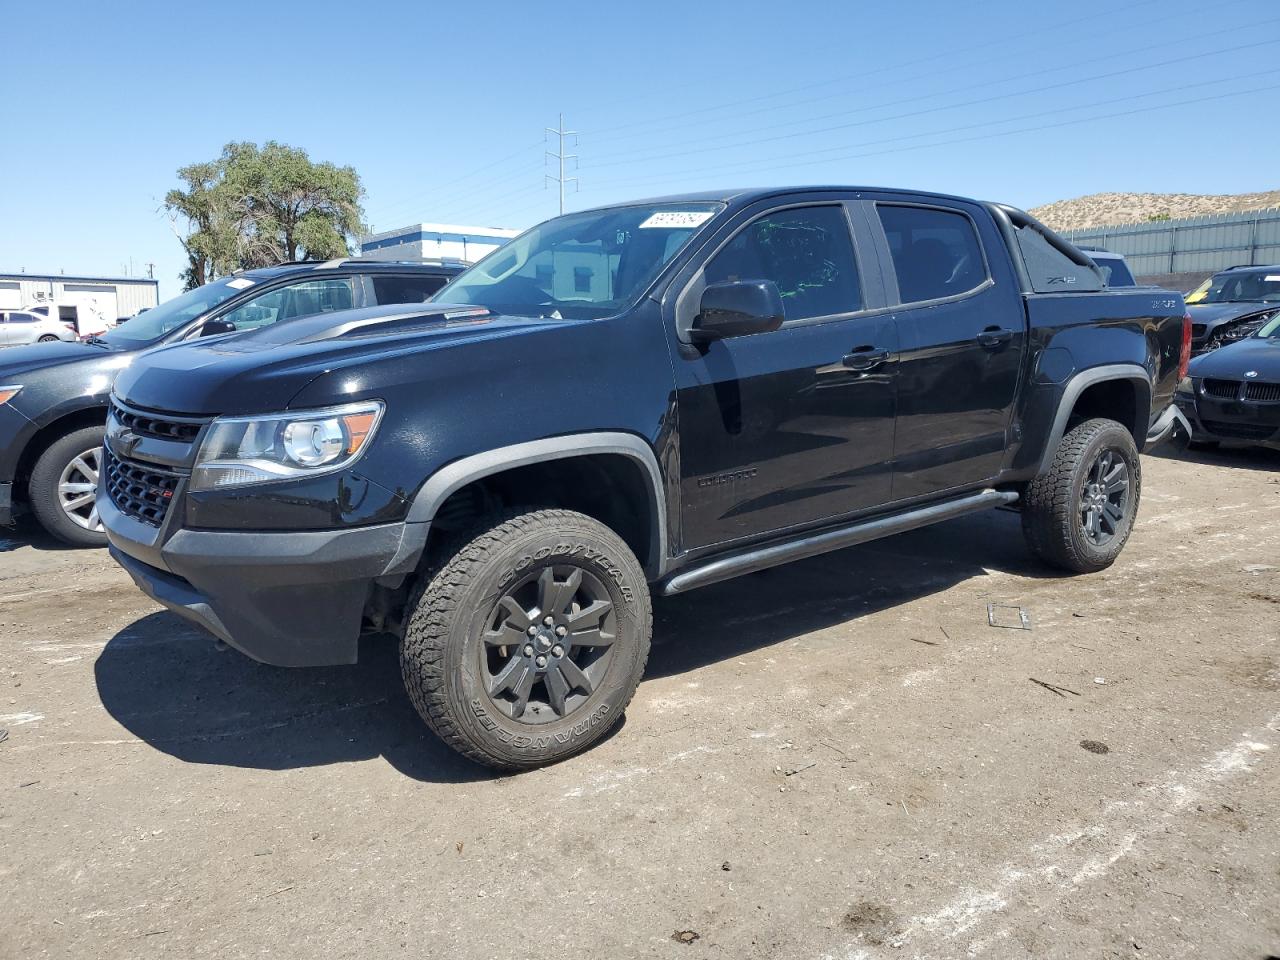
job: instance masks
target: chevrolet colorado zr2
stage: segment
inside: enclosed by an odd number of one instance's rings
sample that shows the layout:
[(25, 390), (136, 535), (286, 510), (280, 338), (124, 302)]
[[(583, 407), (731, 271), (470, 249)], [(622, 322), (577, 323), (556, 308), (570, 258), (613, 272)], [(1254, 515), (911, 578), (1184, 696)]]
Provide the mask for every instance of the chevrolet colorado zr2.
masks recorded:
[(1094, 262), (1026, 214), (1007, 206), (905, 190), (823, 187), (708, 193), (610, 206), (561, 216), (529, 230), (457, 277), (428, 304), (333, 312), (238, 336), (161, 348), (141, 356), (117, 375), (108, 424), (98, 506), (113, 554), (146, 593), (254, 659), (284, 666), (354, 663), (362, 632), (398, 635), (404, 683), (417, 710), (438, 736), (471, 759), (502, 769), (523, 769), (562, 759), (600, 740), (632, 698), (649, 656), (652, 593), (668, 595), (986, 508), (1016, 506), (1031, 549), (1048, 563), (1080, 573), (1107, 568), (1126, 544), (1139, 506), (1142, 448), (1186, 431), (1172, 397), (1189, 361), (1190, 327), (1180, 295), (1149, 287), (1106, 288)]

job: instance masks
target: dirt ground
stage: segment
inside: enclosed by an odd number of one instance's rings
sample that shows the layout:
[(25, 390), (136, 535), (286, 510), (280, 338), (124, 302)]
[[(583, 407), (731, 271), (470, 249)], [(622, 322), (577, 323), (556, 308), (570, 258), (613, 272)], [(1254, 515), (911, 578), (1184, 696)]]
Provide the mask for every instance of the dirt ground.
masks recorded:
[[(394, 648), (369, 642), (357, 667), (293, 672), (256, 665), (147, 601), (102, 551), (60, 551), (25, 523), (0, 539), (0, 837), (0, 958), (602, 958), (1163, 957), (1264, 959), (1280, 949), (1280, 453), (1227, 451), (1175, 459), (1147, 457), (1137, 532), (1115, 568), (1095, 576), (1060, 578), (1029, 559), (1013, 513), (980, 515), (661, 601), (650, 668), (618, 732), (584, 756), (525, 776), (495, 777), (458, 759), (425, 731), (401, 690)], [(986, 603), (1022, 605), (1031, 630), (989, 627)]]

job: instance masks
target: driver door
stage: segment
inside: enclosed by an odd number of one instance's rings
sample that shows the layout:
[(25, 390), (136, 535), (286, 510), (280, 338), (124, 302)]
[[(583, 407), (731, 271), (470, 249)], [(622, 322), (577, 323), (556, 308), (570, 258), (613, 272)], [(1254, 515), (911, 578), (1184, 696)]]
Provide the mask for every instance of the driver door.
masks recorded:
[(684, 327), (686, 313), (696, 314), (704, 284), (735, 280), (770, 280), (781, 292), (785, 319), (780, 329), (719, 340), (701, 347), (677, 342), (676, 367), (681, 478), (681, 547), (693, 549), (835, 519), (884, 503), (890, 494), (896, 383), (895, 371), (896, 332), (883, 303), (883, 288), (859, 205), (828, 195), (826, 199), (757, 210), (741, 221), (679, 296), (676, 328)]

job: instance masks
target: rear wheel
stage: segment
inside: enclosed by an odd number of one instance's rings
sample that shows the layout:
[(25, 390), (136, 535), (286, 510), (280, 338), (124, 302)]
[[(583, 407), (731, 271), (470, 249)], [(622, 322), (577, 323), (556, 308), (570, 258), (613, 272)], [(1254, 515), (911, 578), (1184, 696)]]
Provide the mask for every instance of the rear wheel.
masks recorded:
[(54, 335), (47, 334), (39, 337), (38, 342), (44, 343), (57, 341), (59, 338)]
[(1049, 470), (1029, 484), (1022, 506), (1022, 526), (1029, 545), (1040, 558), (1057, 567), (1081, 573), (1095, 572), (1111, 565), (1122, 550), (1132, 529), (1140, 499), (1141, 465), (1133, 437), (1125, 427), (1112, 420), (1097, 418), (1078, 424), (1063, 437)]
[(43, 528), (55, 537), (70, 545), (83, 547), (104, 546), (107, 541), (97, 510), (96, 498), (105, 426), (92, 426), (73, 431), (51, 444), (37, 460), (33, 468), (28, 488), (29, 501), (36, 517)]
[(402, 646), (402, 672), (409, 695), (421, 716), (440, 738), (473, 761), (501, 769), (521, 770), (562, 760), (594, 744), (616, 723), (634, 693), (648, 657), (652, 620), (649, 595), (642, 568), (626, 544), (610, 529), (585, 515), (563, 510), (526, 510), (494, 518), (460, 545), (430, 577), (413, 609)]

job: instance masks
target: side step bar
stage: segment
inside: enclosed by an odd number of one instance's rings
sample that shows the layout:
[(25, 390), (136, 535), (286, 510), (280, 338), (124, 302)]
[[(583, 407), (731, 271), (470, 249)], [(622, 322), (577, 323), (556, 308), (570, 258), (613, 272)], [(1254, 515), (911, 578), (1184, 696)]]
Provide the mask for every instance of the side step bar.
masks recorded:
[(987, 489), (973, 495), (891, 516), (865, 521), (717, 559), (675, 574), (661, 585), (660, 594), (669, 596), (782, 564), (914, 529), (981, 510), (1014, 503), (1019, 498), (1016, 492)]

